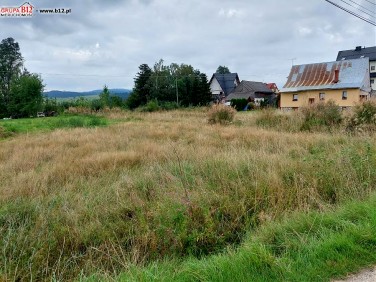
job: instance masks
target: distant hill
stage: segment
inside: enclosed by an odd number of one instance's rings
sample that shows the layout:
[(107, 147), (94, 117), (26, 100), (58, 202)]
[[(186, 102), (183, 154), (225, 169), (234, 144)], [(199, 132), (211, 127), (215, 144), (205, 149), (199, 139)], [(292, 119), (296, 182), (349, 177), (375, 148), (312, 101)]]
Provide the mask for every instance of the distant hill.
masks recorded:
[[(45, 97), (52, 98), (65, 98), (63, 99), (81, 97), (90, 96), (92, 97), (97, 95), (98, 96), (103, 91), (102, 89), (98, 89), (98, 90), (87, 91), (83, 92), (65, 91), (54, 90), (45, 92), (43, 93)], [(127, 89), (108, 89), (111, 94), (111, 95), (118, 96), (124, 99), (128, 98), (129, 94), (130, 94), (131, 90)]]

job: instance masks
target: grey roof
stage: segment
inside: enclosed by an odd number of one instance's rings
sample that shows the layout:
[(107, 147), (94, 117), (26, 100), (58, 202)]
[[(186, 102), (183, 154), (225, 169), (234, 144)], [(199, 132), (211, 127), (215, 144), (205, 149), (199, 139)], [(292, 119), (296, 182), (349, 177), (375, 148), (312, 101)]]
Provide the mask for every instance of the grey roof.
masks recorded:
[(271, 97), (274, 98), (275, 94), (272, 90), (268, 88), (266, 84), (261, 82), (247, 81), (243, 80), (235, 89), (231, 94), (227, 96), (226, 100), (237, 99), (259, 98)]
[(369, 58), (370, 61), (376, 61), (376, 46), (372, 47), (367, 47), (365, 48), (359, 47), (355, 49), (349, 50), (340, 51), (338, 52), (337, 61), (339, 61), (343, 59), (349, 60), (350, 59), (355, 59), (362, 58), (362, 56), (365, 57)]
[[(288, 80), (283, 88), (280, 92), (295, 92), (299, 91), (333, 89), (357, 88), (368, 92), (370, 91), (369, 74), (369, 58), (361, 58), (363, 59), (343, 60), (334, 62), (320, 63), (316, 64), (298, 65), (292, 67)], [(339, 81), (336, 83), (334, 82), (335, 70), (339, 70)]]
[(232, 92), (235, 88), (236, 86), (234, 83), (236, 80), (239, 84), (239, 78), (237, 73), (232, 73), (224, 74), (214, 73), (210, 81), (210, 83), (215, 78), (216, 78), (222, 89), (225, 95), (226, 96)]

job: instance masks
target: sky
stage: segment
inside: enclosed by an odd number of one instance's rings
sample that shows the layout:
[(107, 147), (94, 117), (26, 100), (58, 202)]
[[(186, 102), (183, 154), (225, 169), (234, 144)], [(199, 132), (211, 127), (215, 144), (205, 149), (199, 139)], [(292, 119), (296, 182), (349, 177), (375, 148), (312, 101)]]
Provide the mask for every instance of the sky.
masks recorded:
[[(25, 61), (24, 65), (31, 72), (40, 74), (45, 84), (45, 90), (59, 90), (82, 91), (100, 89), (105, 85), (111, 88), (121, 88), (132, 89), (139, 65), (146, 63), (151, 67), (162, 58), (166, 65), (174, 63), (190, 65), (211, 77), (219, 65), (226, 66), (233, 72), (237, 72), (241, 80), (276, 82), (279, 88), (283, 87), (292, 65), (335, 61), (338, 51), (353, 49), (357, 46), (376, 46), (376, 27), (346, 13), (323, 0), (156, 0), (79, 0), (54, 1), (40, 0), (29, 0), (36, 10), (51, 8), (70, 10), (70, 14), (42, 14), (34, 12), (32, 17), (25, 18), (13, 17), (0, 17), (0, 40), (11, 37), (18, 43)], [(352, 0), (368, 9), (369, 14), (376, 13), (376, 0)], [(25, 1), (21, 0), (1, 0), (0, 7), (13, 7), (22, 5)], [(341, 0), (331, 0), (346, 5)]]

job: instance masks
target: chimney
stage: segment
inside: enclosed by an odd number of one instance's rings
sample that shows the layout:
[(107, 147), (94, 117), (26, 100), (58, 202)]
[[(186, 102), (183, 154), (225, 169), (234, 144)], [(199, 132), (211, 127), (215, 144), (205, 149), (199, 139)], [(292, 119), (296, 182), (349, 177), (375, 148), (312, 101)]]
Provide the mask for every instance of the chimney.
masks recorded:
[(335, 72), (335, 76), (333, 82), (334, 83), (338, 83), (339, 81), (339, 69), (336, 69)]

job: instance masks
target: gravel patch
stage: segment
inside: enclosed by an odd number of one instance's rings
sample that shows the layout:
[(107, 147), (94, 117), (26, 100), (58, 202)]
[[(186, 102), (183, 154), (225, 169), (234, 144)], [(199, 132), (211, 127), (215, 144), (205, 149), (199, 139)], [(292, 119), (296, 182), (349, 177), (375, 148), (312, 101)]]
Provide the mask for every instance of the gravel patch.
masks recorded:
[(343, 280), (335, 280), (332, 282), (376, 282), (376, 267), (372, 269), (363, 270), (361, 273), (351, 275), (350, 276)]

